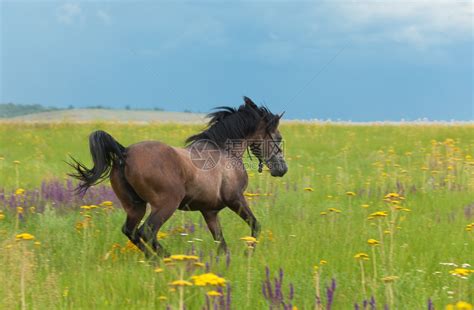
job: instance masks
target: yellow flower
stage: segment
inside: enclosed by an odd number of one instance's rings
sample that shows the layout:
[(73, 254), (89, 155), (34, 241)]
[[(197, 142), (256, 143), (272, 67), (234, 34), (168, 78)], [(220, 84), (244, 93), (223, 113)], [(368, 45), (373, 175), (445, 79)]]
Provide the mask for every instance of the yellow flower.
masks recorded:
[(36, 238), (31, 234), (27, 233), (20, 233), (22, 234), (17, 234), (16, 236), (16, 240), (32, 240)]
[(120, 248), (121, 253), (138, 252), (136, 253), (141, 252), (137, 246), (132, 242), (129, 239), (123, 248), (122, 246), (121, 250)]
[(381, 280), (386, 283), (394, 282), (396, 280), (400, 278), (397, 276), (385, 276), (387, 277), (383, 277)]
[(388, 212), (386, 211), (376, 211), (378, 212), (371, 213), (368, 218), (371, 219), (375, 218), (386, 217), (388, 216)]
[(15, 190), (15, 195), (23, 195), (25, 193), (25, 189), (21, 188), (19, 188)]
[(247, 237), (243, 237), (239, 239), (242, 240), (246, 242), (247, 244), (252, 243), (250, 244), (257, 243), (258, 243), (257, 239), (255, 237), (249, 236), (245, 236)]
[(212, 297), (218, 297), (222, 296), (222, 293), (221, 293), (217, 291), (213, 290), (208, 292), (207, 291), (207, 296)]
[(168, 233), (160, 231), (157, 234), (157, 238), (158, 240), (162, 240), (168, 237)]
[(84, 229), (86, 225), (84, 224), (85, 223), (80, 221), (76, 223), (75, 226), (76, 229), (79, 233), (82, 229)]
[(2, 213), (0, 213), (0, 220), (1, 220), (5, 219), (5, 215)]
[(327, 262), (326, 260), (320, 260), (320, 265), (324, 265), (328, 263)]
[(17, 214), (23, 214), (24, 212), (24, 211), (23, 207), (17, 207)]
[(215, 286), (222, 286), (226, 283), (225, 279), (216, 275), (212, 273), (207, 273), (205, 274), (192, 276), (191, 278), (196, 286), (208, 286), (206, 285)]
[(314, 192), (314, 189), (311, 187), (306, 187), (305, 186), (304, 191), (310, 192)]
[(205, 264), (200, 262), (195, 262), (193, 265), (196, 267), (205, 267)]
[(462, 310), (471, 310), (473, 309), (473, 305), (467, 302), (462, 301), (458, 301), (456, 304), (457, 309)]
[(362, 260), (369, 260), (369, 255), (365, 253), (360, 252), (362, 253), (357, 253), (354, 257), (355, 259)]
[(371, 246), (376, 246), (380, 244), (380, 242), (375, 239), (368, 239), (367, 243)]
[(473, 305), (467, 302), (463, 301), (458, 301), (457, 303), (453, 305), (454, 304), (449, 304), (446, 306), (446, 310), (473, 310)]
[(367, 204), (362, 204), (361, 207), (363, 208), (367, 208), (371, 205)]
[(38, 241), (34, 242), (34, 244), (35, 246), (40, 247), (41, 246), (41, 242)]
[(468, 276), (472, 273), (474, 273), (474, 270), (470, 270), (465, 268), (456, 268), (453, 270), (449, 271), (449, 273), (455, 276), (463, 277), (467, 277)]
[(91, 208), (91, 206), (87, 205), (82, 205), (84, 206), (80, 206), (80, 209), (86, 210), (90, 210)]
[(154, 271), (156, 273), (162, 273), (164, 270), (161, 268), (155, 268)]
[(389, 199), (396, 199), (400, 198), (400, 195), (397, 193), (391, 192), (393, 193), (390, 193), (384, 196), (384, 198)]
[(327, 215), (327, 212), (323, 211), (319, 213), (321, 214), (319, 215), (325, 216), (323, 215)]
[(168, 298), (165, 296), (159, 296), (159, 298), (157, 298), (161, 301), (166, 301)]
[(198, 261), (199, 259), (199, 257), (194, 255), (188, 255), (178, 254), (176, 255), (171, 255), (169, 258), (173, 261)]
[(351, 191), (349, 191), (345, 193), (347, 194), (345, 195), (350, 196), (356, 196), (356, 193)]
[(328, 211), (330, 212), (341, 213), (342, 211), (336, 208), (329, 208)]
[(246, 192), (245, 191), (244, 196), (249, 197), (253, 197), (260, 196), (260, 194), (258, 193), (252, 193)]
[(16, 160), (15, 160), (12, 162), (16, 165), (19, 165), (20, 163), (20, 161)]
[(171, 286), (183, 286), (181, 287), (187, 286), (191, 286), (194, 284), (190, 282), (185, 280), (177, 280), (170, 283)]
[(111, 201), (103, 201), (100, 205), (104, 207), (109, 207), (113, 206), (113, 202)]

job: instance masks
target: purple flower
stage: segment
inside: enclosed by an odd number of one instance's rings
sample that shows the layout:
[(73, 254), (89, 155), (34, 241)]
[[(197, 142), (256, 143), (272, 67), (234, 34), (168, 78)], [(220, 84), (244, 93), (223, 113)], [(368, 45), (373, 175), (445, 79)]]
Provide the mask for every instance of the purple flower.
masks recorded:
[(265, 275), (265, 279), (262, 283), (262, 293), (264, 297), (269, 303), (269, 308), (272, 309), (291, 309), (292, 307), (291, 301), (294, 295), (294, 289), (293, 284), (289, 284), (289, 289), (288, 302), (285, 298), (283, 292), (283, 287), (284, 271), (280, 267), (278, 277), (274, 277), (273, 282), (270, 277), (270, 271), (267, 265)]
[(428, 310), (432, 310), (436, 309), (434, 307), (434, 305), (432, 301), (431, 298), (429, 298), (427, 304), (428, 302)]
[(330, 287), (326, 287), (326, 291), (327, 301), (326, 309), (328, 310), (332, 309), (332, 305), (334, 301), (334, 295), (336, 288), (336, 281), (334, 278), (331, 280), (331, 284)]

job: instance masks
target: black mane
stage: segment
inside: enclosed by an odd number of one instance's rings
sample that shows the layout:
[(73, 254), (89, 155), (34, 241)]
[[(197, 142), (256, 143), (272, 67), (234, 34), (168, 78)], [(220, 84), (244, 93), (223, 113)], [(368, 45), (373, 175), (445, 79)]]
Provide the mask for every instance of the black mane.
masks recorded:
[(216, 107), (216, 111), (207, 115), (210, 119), (207, 128), (202, 132), (187, 138), (186, 143), (188, 145), (201, 140), (210, 140), (214, 142), (220, 147), (224, 147), (227, 140), (238, 139), (242, 139), (248, 136), (257, 130), (257, 128), (261, 121), (265, 121), (268, 131), (274, 131), (278, 125), (281, 116), (273, 114), (264, 106), (259, 107), (255, 104), (248, 97), (244, 97), (245, 104), (241, 105), (238, 109), (230, 107)]

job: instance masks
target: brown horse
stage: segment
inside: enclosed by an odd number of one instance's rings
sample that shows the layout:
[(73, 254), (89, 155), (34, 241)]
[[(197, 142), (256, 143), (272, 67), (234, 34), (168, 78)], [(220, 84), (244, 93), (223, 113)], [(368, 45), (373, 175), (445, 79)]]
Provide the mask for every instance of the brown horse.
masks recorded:
[[(288, 170), (281, 147), (282, 137), (278, 129), (279, 121), (282, 116), (273, 114), (263, 106), (258, 107), (251, 99), (244, 97), (245, 103), (238, 108), (221, 107), (215, 112), (208, 115), (210, 119), (207, 129), (187, 139), (185, 148), (176, 148), (157, 141), (145, 141), (125, 147), (104, 131), (93, 132), (89, 138), (90, 150), (95, 167), (89, 169), (75, 159), (71, 165), (76, 171), (71, 175), (81, 181), (77, 191), (84, 193), (90, 187), (110, 177), (112, 187), (127, 214), (126, 221), (122, 229), (124, 234), (148, 256), (155, 254), (167, 255), (155, 236), (160, 228), (172, 215), (177, 209), (201, 212), (214, 239), (220, 243), (219, 252), (227, 249), (218, 217), (218, 212), (227, 206), (240, 216), (250, 227), (252, 237), (258, 237), (260, 226), (243, 196), (248, 183), (248, 176), (242, 160), (245, 151), (249, 149), (259, 161), (259, 172), (261, 172), (263, 163), (268, 167), (272, 176), (283, 176)], [(151, 207), (151, 213), (142, 226), (138, 227), (145, 214), (147, 202)]]

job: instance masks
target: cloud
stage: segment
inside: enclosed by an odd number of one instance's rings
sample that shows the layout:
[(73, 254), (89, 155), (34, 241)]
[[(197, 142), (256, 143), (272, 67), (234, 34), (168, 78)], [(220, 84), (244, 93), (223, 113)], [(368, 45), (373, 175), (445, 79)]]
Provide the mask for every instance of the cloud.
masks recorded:
[(337, 1), (330, 2), (314, 2), (288, 6), (284, 2), (270, 8), (264, 5), (253, 6), (254, 19), (268, 35), (257, 43), (257, 53), (264, 55), (264, 60), (284, 61), (288, 59), (305, 57), (305, 53), (311, 55), (323, 50), (335, 49), (334, 54), (345, 44), (366, 46), (398, 46), (402, 49), (409, 49), (439, 55), (442, 50), (460, 42), (468, 42), (473, 40), (474, 26), (474, 7), (471, 1), (444, 1), (436, 0), (432, 1), (418, 0), (405, 1), (399, 0), (390, 1), (386, 0), (342, 1)]
[(106, 12), (103, 10), (99, 9), (96, 14), (99, 19), (106, 25), (110, 25), (112, 20), (111, 16)]
[(406, 43), (421, 48), (437, 45), (449, 44), (459, 40), (471, 40), (473, 36), (473, 28), (474, 8), (471, 1), (422, 1), (392, 1), (346, 2), (333, 5), (334, 12), (338, 15), (344, 28), (356, 32), (363, 33), (366, 40), (390, 40), (401, 43)]
[(70, 25), (83, 18), (83, 14), (82, 9), (80, 5), (76, 3), (66, 3), (59, 7), (57, 11), (57, 18), (60, 23), (66, 24)]

